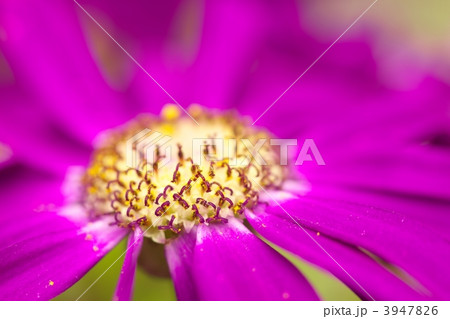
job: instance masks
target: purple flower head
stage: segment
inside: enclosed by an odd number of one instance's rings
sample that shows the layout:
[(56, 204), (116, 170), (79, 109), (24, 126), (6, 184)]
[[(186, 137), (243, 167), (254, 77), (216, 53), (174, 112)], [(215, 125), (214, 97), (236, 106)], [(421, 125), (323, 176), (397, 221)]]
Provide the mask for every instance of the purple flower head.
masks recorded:
[(125, 237), (129, 239), (114, 300), (131, 300), (138, 257), (161, 258), (148, 247), (162, 247), (178, 300), (316, 300), (320, 298), (312, 284), (274, 245), (332, 274), (364, 300), (424, 300), (449, 298), (448, 285), (450, 206), (449, 87), (430, 76), (408, 91), (396, 91), (377, 81), (377, 66), (370, 48), (370, 31), (361, 38), (343, 38), (329, 50), (302, 31), (297, 1), (169, 1), (156, 5), (148, 2), (58, 1), (4, 1), (0, 6), (0, 48), (11, 74), (11, 82), (1, 86), (0, 153), (1, 217), (0, 230), (0, 300), (48, 300), (68, 289)]

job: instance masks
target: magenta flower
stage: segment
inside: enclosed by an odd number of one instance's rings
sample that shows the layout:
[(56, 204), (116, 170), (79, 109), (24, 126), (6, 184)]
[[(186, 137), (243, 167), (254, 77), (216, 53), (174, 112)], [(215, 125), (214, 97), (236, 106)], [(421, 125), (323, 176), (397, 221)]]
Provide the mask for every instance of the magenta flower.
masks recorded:
[[(127, 235), (128, 247), (114, 299), (131, 299), (138, 254), (147, 254), (143, 240), (163, 244), (178, 300), (315, 300), (320, 298), (299, 270), (260, 237), (333, 274), (364, 300), (449, 299), (449, 234), (450, 175), (448, 86), (430, 77), (408, 92), (390, 90), (377, 80), (377, 67), (366, 39), (343, 39), (260, 118), (261, 113), (327, 48), (306, 35), (299, 26), (296, 1), (235, 1), (202, 2), (168, 1), (160, 4), (90, 1), (64, 1), (3, 1), (0, 7), (0, 48), (9, 66), (10, 83), (1, 87), (0, 152), (1, 217), (0, 236), (0, 300), (51, 299), (70, 287)], [(281, 166), (273, 146), (262, 147), (260, 153), (267, 166), (252, 158), (249, 163), (232, 165), (232, 161), (246, 155), (241, 145), (226, 159), (213, 160), (216, 148), (205, 146), (207, 158), (199, 164), (191, 147), (193, 138), (248, 139), (254, 145), (258, 139), (274, 136), (301, 140), (313, 138), (327, 165), (305, 160), (302, 166)], [(179, 152), (164, 165), (161, 153), (156, 159), (138, 158), (137, 167), (126, 165), (127, 141), (147, 128), (171, 136)], [(132, 60), (90, 19), (89, 14), (132, 54)], [(188, 105), (189, 117), (173, 104), (172, 95), (181, 106)], [(256, 127), (239, 113), (257, 120)], [(137, 60), (146, 71), (136, 67)]]

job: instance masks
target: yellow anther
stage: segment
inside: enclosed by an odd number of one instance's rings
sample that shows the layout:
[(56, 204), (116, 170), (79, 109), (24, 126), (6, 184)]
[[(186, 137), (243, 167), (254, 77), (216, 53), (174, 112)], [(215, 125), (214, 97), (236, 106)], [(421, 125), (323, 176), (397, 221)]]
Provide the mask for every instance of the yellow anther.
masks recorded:
[(161, 117), (165, 120), (169, 121), (173, 121), (179, 118), (180, 116), (180, 110), (178, 106), (174, 104), (168, 104), (164, 106), (161, 111)]

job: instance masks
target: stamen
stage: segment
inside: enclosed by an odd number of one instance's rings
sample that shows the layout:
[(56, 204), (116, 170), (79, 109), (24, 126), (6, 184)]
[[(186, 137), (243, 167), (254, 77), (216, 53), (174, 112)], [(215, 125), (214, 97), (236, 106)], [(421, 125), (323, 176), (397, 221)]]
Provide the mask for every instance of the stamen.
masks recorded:
[(184, 155), (182, 150), (182, 146), (181, 144), (177, 144), (178, 150), (178, 157), (181, 163), (182, 162), (183, 162), (184, 159)]
[(187, 209), (189, 208), (189, 204), (177, 193), (173, 194), (173, 196), (174, 200), (179, 202), (183, 207), (183, 208)]
[(159, 201), (160, 197), (164, 196), (165, 194), (164, 193), (160, 193), (156, 198), (155, 203), (158, 204), (159, 204)]
[(181, 163), (178, 163), (175, 170), (173, 174), (173, 177), (171, 182), (174, 183), (178, 184), (180, 176), (180, 173), (178, 171)]
[(218, 207), (214, 216), (210, 218), (207, 219), (206, 222), (209, 223), (213, 222), (228, 223), (228, 219), (219, 216), (221, 208), (219, 207)]
[(215, 204), (211, 202), (206, 203), (213, 208), (216, 209), (217, 208)]
[(208, 202), (202, 198), (197, 198), (196, 201), (197, 204), (200, 204), (204, 206), (204, 207), (208, 207)]
[(182, 230), (174, 227), (173, 223), (175, 219), (175, 217), (176, 216), (172, 215), (168, 225), (162, 226), (158, 226), (158, 229), (161, 230), (170, 230), (177, 234)]
[(231, 209), (234, 205), (232, 201), (232, 200), (227, 197), (224, 197), (223, 200), (229, 203), (228, 209), (229, 208)]
[(199, 212), (199, 211), (197, 207), (195, 203), (194, 205), (193, 203), (192, 208), (194, 212), (194, 217), (197, 217), (198, 218), (200, 223), (204, 223), (205, 221), (203, 217)]
[(228, 187), (224, 187), (223, 190), (225, 190), (229, 191), (231, 197), (233, 194), (233, 190), (232, 189)]
[(160, 206), (156, 209), (155, 214), (157, 216), (162, 216), (165, 212), (167, 207), (168, 208), (170, 206), (170, 202), (168, 201), (165, 202)]

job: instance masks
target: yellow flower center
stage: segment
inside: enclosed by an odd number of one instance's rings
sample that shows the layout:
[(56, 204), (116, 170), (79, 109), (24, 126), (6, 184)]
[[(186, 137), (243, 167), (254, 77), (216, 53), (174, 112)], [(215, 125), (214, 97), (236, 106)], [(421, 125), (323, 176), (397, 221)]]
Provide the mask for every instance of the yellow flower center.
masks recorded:
[[(279, 188), (284, 181), (285, 171), (283, 166), (279, 165), (278, 155), (268, 142), (270, 135), (264, 131), (251, 126), (248, 121), (231, 112), (223, 113), (215, 113), (198, 106), (191, 106), (188, 111), (196, 120), (198, 124), (187, 116), (181, 116), (176, 106), (169, 105), (162, 109), (161, 117), (140, 116), (121, 127), (105, 133), (94, 152), (91, 162), (83, 177), (85, 193), (83, 203), (90, 213), (95, 215), (114, 214), (116, 226), (132, 228), (141, 227), (146, 235), (160, 244), (183, 231), (189, 231), (197, 224), (226, 223), (229, 218), (243, 218), (244, 209), (250, 209), (258, 204), (258, 196), (261, 186), (270, 189)], [(254, 146), (258, 144), (257, 155)]]

